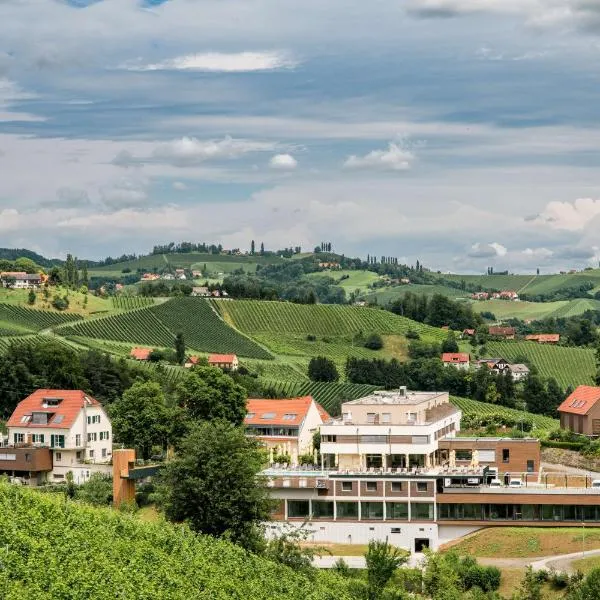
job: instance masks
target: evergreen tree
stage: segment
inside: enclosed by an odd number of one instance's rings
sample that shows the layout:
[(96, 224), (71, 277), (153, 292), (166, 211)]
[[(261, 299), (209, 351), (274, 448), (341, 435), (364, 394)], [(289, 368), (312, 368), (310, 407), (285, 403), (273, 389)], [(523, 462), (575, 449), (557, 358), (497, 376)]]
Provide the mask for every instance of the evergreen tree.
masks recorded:
[(255, 241), (253, 240), (251, 240), (251, 243), (250, 254), (253, 255), (255, 254)]
[(186, 355), (186, 348), (183, 333), (179, 332), (176, 336), (175, 341), (175, 349), (176, 359), (178, 364), (183, 365), (185, 361)]
[(548, 401), (546, 389), (541, 379), (537, 373), (533, 372), (525, 379), (522, 395), (522, 397), (527, 406), (527, 410), (536, 414), (547, 414), (547, 409)]
[(339, 374), (333, 361), (325, 357), (315, 357), (310, 360), (308, 368), (308, 376), (312, 381), (323, 382), (334, 382), (339, 380)]
[(600, 342), (599, 342), (596, 348), (595, 358), (596, 362), (596, 372), (595, 381), (596, 385), (600, 385)]
[(557, 407), (561, 404), (565, 397), (563, 392), (555, 378), (550, 378), (547, 382), (546, 386), (547, 406), (546, 404), (547, 409), (545, 413), (543, 413), (556, 418), (557, 414)]
[(36, 300), (36, 295), (33, 289), (30, 289), (28, 295), (28, 304), (30, 305), (34, 305)]
[(260, 251), (260, 255), (263, 256), (265, 252), (264, 243), (261, 242)]
[(87, 267), (87, 262), (84, 262), (82, 265), (81, 278), (80, 282), (82, 286), (89, 287), (89, 279)]
[(445, 340), (443, 341), (441, 349), (443, 353), (455, 353), (459, 352), (459, 347), (457, 342), (455, 336), (454, 332), (450, 332)]

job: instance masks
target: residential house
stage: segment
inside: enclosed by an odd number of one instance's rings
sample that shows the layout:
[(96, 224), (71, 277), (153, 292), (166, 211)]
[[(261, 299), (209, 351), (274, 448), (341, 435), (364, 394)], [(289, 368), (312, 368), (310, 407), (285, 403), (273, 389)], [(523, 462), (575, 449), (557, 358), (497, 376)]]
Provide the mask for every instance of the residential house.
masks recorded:
[(186, 279), (185, 270), (183, 269), (176, 269), (175, 272), (175, 277), (178, 279), (184, 280)]
[(175, 278), (175, 276), (173, 274), (169, 273), (165, 273), (162, 275), (162, 279), (165, 280), (174, 280)]
[(143, 281), (152, 281), (160, 279), (160, 275), (156, 273), (143, 273), (141, 277), (142, 282)]
[(185, 368), (192, 368), (192, 367), (197, 365), (199, 361), (199, 357), (197, 356), (190, 356), (188, 357), (187, 357), (185, 362), (184, 365)]
[(154, 349), (145, 348), (141, 348), (137, 347), (138, 348), (132, 348), (130, 355), (133, 359), (140, 361), (145, 361), (149, 360), (150, 355)]
[(328, 413), (309, 396), (295, 398), (283, 399), (249, 399), (247, 403), (247, 415), (244, 422), (248, 433), (254, 435), (260, 439), (269, 450), (271, 459), (278, 455), (287, 455), (291, 464), (298, 464), (300, 455), (313, 454), (313, 436), (320, 426), (330, 419)]
[(475, 329), (464, 329), (461, 337), (464, 338), (471, 337), (475, 335), (476, 331)]
[(503, 338), (509, 340), (515, 339), (515, 328), (506, 326), (490, 326), (488, 332), (490, 336)]
[(538, 343), (558, 344), (560, 340), (560, 334), (529, 334), (531, 335), (526, 335), (525, 339), (528, 341), (534, 341)]
[(341, 265), (337, 262), (320, 262), (318, 267), (325, 269), (339, 269)]
[(239, 364), (237, 355), (233, 354), (211, 354), (208, 358), (208, 362), (209, 366), (217, 367), (223, 369), (234, 371), (238, 370)]
[(33, 289), (39, 287), (42, 283), (42, 275), (38, 274), (28, 274), (24, 272), (0, 272), (0, 281), (5, 288), (9, 286), (18, 289)]
[(400, 280), (400, 284), (405, 285), (407, 285), (411, 283), (409, 278), (401, 278)]
[(589, 436), (600, 436), (600, 387), (589, 386), (581, 385), (576, 388), (563, 402), (558, 408), (561, 428)]
[(441, 359), (445, 366), (451, 365), (455, 368), (462, 370), (468, 370), (470, 365), (470, 357), (468, 353), (443, 353)]
[(209, 297), (211, 294), (208, 288), (209, 287), (201, 286), (196, 286), (192, 288), (192, 291), (191, 296), (198, 297)]
[(478, 360), (476, 364), (476, 369), (484, 366), (488, 368), (492, 371), (496, 373), (504, 373), (509, 370), (510, 364), (505, 359), (501, 358), (487, 358)]
[(503, 290), (505, 291), (496, 292), (492, 294), (492, 299), (500, 299), (504, 300), (517, 301), (519, 298), (517, 292), (510, 290)]
[(514, 381), (520, 381), (528, 377), (530, 370), (525, 364), (515, 363), (517, 364), (510, 364), (508, 368), (512, 376)]
[(112, 455), (112, 427), (106, 412), (98, 401), (80, 390), (39, 389), (18, 404), (7, 423), (9, 446), (0, 451), (0, 472), (17, 472), (33, 485), (48, 481), (64, 481), (67, 473), (72, 472), (75, 483), (87, 481), (93, 472), (111, 473), (110, 463)]
[(472, 294), (471, 295), (471, 299), (476, 300), (484, 301), (489, 299), (489, 293), (487, 292), (476, 292)]
[(202, 276), (202, 272), (198, 270), (192, 270), (192, 276), (195, 278), (201, 278)]

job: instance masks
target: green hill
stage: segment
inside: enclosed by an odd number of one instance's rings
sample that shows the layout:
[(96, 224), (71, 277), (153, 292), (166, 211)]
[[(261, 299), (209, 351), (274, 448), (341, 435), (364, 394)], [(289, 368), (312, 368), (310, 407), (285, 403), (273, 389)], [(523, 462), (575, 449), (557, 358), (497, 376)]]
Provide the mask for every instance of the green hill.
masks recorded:
[(80, 322), (60, 328), (57, 332), (63, 336), (74, 336), (107, 340), (152, 346), (172, 347), (177, 333), (182, 332), (189, 347), (195, 351), (233, 353), (254, 358), (270, 359), (271, 355), (263, 348), (226, 324), (215, 312), (207, 301), (199, 298), (184, 297), (175, 298), (158, 305)]
[(555, 346), (524, 341), (500, 341), (487, 343), (487, 355), (491, 357), (502, 357), (509, 361), (519, 360), (526, 356), (530, 363), (535, 366), (543, 377), (554, 377), (562, 387), (593, 384), (593, 377), (596, 371), (594, 350), (586, 348)]
[(343, 600), (350, 598), (345, 582), (329, 573), (318, 573), (314, 579), (309, 579), (288, 568), (247, 553), (234, 545), (205, 536), (197, 536), (184, 527), (161, 522), (147, 523), (134, 516), (124, 515), (113, 510), (88, 507), (64, 499), (63, 495), (45, 494), (0, 482), (0, 545), (2, 549), (2, 567), (0, 571), (0, 585), (3, 600), (105, 600), (119, 598), (125, 600), (230, 600), (234, 598), (249, 600)]

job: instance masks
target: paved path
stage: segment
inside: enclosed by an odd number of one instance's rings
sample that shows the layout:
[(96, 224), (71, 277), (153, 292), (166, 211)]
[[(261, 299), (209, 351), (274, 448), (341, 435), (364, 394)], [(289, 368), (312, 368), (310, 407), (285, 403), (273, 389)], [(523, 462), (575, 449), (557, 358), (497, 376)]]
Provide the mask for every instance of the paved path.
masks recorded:
[[(313, 563), (316, 566), (320, 568), (331, 568), (340, 558), (343, 559), (350, 568), (361, 569), (367, 568), (364, 556), (340, 556), (322, 555), (324, 556), (314, 558)], [(412, 553), (407, 565), (411, 567), (416, 567), (421, 566), (425, 556), (421, 553), (416, 554)]]

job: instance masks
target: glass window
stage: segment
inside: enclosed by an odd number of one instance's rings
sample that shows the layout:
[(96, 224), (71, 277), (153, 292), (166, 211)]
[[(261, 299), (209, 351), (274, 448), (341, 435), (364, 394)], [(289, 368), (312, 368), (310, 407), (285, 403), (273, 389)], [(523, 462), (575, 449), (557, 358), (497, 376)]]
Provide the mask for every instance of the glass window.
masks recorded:
[(339, 500), (336, 504), (337, 515), (337, 519), (358, 519), (358, 502), (339, 502)]
[(502, 459), (503, 463), (507, 463), (510, 462), (510, 450), (508, 449), (502, 449)]
[(535, 470), (535, 464), (534, 460), (527, 460), (527, 472), (529, 473), (533, 473)]
[(367, 413), (367, 423), (370, 424), (375, 424), (377, 420), (377, 413)]
[(59, 462), (62, 460), (62, 454), (59, 452), (55, 452), (54, 455), (56, 461)]
[(391, 413), (382, 413), (382, 423), (391, 423)]
[(538, 519), (537, 512), (537, 505), (521, 505), (520, 509), (521, 515), (522, 520), (526, 520), (529, 521)]
[(482, 506), (479, 504), (463, 504), (465, 505), (460, 505), (462, 509), (462, 518), (469, 520), (480, 520), (482, 517)]
[(471, 461), (472, 459), (472, 450), (466, 449), (459, 449), (455, 451), (455, 459), (457, 460), (464, 461), (466, 460)]
[(363, 520), (378, 520), (383, 519), (383, 502), (361, 502), (361, 516)]
[(288, 500), (288, 517), (292, 518), (307, 517), (309, 516), (309, 500)]
[(428, 486), (427, 482), (417, 482), (417, 492), (427, 492), (428, 490)]
[(14, 436), (14, 443), (23, 443), (24, 441), (24, 434), (22, 433), (15, 433)]
[(432, 503), (411, 503), (411, 518), (414, 520), (433, 520), (434, 508)]
[(76, 434), (75, 444), (77, 448), (81, 446), (81, 434)]
[(573, 521), (577, 519), (576, 508), (574, 505), (566, 505), (562, 507), (563, 509), (563, 520), (568, 521)]
[(367, 483), (366, 481), (366, 490), (369, 491), (377, 491), (377, 482), (368, 481)]
[(333, 501), (313, 501), (312, 506), (313, 518), (328, 518), (333, 519)]
[(342, 484), (342, 491), (350, 491), (350, 493), (353, 489), (353, 482), (349, 481), (343, 481)]
[(386, 518), (390, 520), (408, 520), (408, 503), (394, 502), (388, 502), (386, 506)]
[(402, 490), (402, 482), (392, 482), (391, 485), (391, 491), (394, 492), (401, 492)]
[(587, 521), (593, 521), (597, 520), (596, 517), (596, 507), (591, 505), (589, 506), (583, 506), (583, 519)]

